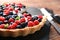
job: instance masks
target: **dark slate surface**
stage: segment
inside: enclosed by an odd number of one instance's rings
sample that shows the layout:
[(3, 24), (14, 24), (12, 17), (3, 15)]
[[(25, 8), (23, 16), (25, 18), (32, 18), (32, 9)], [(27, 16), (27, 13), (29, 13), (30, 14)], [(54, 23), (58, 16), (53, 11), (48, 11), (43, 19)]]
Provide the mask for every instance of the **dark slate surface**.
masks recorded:
[[(43, 28), (40, 28), (42, 29), (38, 31), (33, 34), (23, 37), (18, 37), (14, 38), (10, 37), (0, 37), (0, 40), (49, 40), (49, 36), (50, 28), (50, 23), (47, 21), (45, 25), (44, 24)], [(30, 8), (27, 9), (29, 13), (32, 13), (32, 15), (39, 13), (37, 14), (42, 15), (40, 11), (41, 10), (39, 10), (36, 8), (32, 8), (34, 7)]]

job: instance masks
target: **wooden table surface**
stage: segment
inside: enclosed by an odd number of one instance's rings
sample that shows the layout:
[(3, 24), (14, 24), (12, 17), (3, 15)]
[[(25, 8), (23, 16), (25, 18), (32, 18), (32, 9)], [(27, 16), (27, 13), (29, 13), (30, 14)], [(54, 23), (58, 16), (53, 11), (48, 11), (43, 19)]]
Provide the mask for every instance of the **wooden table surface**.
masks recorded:
[[(0, 0), (0, 3), (6, 2), (10, 2), (11, 3), (16, 2), (16, 3), (20, 2), (25, 5), (27, 6), (38, 7), (45, 7), (53, 10), (55, 12), (53, 13), (59, 14), (60, 12), (60, 0)], [(49, 40), (60, 40), (60, 36), (55, 30), (53, 27), (54, 26), (51, 26), (50, 31), (50, 33)]]

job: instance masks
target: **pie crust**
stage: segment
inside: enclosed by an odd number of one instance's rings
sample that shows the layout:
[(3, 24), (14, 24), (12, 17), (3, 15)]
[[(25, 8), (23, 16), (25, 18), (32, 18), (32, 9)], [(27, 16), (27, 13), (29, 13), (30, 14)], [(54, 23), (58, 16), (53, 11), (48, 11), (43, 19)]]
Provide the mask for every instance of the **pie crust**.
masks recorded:
[(45, 23), (46, 21), (46, 16), (43, 16), (42, 20), (38, 25), (31, 27), (27, 27), (20, 29), (0, 29), (0, 36), (5, 37), (14, 37), (23, 36), (27, 36), (28, 34), (32, 34), (41, 29)]

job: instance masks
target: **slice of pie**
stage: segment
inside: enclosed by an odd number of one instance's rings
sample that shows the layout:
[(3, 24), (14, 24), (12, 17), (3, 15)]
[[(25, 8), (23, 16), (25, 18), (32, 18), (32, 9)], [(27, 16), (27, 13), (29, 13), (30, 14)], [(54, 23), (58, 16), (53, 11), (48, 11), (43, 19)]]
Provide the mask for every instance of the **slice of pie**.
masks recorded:
[(7, 37), (12, 37), (25, 36), (29, 34), (33, 34), (34, 33), (42, 28), (46, 21), (46, 16), (39, 15), (35, 16), (37, 15), (33, 16), (29, 13), (25, 11), (26, 12), (21, 13), (21, 9), (26, 7), (20, 3), (18, 4), (8, 4), (0, 5), (0, 10), (1, 8), (0, 13), (0, 36)]

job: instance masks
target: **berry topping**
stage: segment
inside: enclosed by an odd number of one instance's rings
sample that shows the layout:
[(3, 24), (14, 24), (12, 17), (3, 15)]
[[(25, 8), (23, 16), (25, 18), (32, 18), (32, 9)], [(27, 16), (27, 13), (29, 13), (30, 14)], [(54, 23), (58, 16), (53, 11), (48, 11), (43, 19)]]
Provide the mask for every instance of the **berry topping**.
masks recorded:
[(11, 24), (16, 27), (18, 25), (15, 23)]
[(38, 18), (42, 19), (43, 18), (40, 14), (38, 17)]
[(1, 22), (0, 20), (0, 25), (3, 24), (2, 20)]
[(13, 8), (11, 7), (10, 6), (9, 11), (13, 11)]
[(10, 3), (6, 4), (8, 3), (4, 3), (4, 5), (0, 5), (0, 28), (9, 29), (22, 28), (24, 28), (28, 26), (28, 27), (32, 27), (39, 24), (40, 21), (41, 23), (41, 21), (43, 17), (44, 16), (38, 15), (40, 16), (33, 16), (28, 12), (27, 11), (26, 9), (25, 11), (26, 6), (25, 6), (20, 3), (17, 4), (15, 3), (8, 4)]
[(25, 22), (20, 24), (22, 28), (23, 28), (27, 26), (28, 22)]
[(21, 18), (20, 21), (21, 22), (25, 22), (26, 21), (25, 18)]
[(27, 17), (27, 13), (24, 13), (23, 16)]
[(18, 15), (15, 19), (15, 20), (19, 20), (20, 18)]
[(27, 20), (29, 21), (33, 18), (31, 16), (27, 16)]
[(16, 26), (10, 25), (9, 24), (8, 29), (14, 29), (15, 27)]
[(27, 16), (32, 16), (32, 15), (28, 13)]
[(23, 18), (25, 16), (20, 16), (20, 18)]
[(26, 14), (29, 12), (25, 11), (21, 14), (27, 13)]
[(14, 22), (14, 20), (15, 19), (11, 18), (10, 17), (9, 22)]
[(21, 25), (17, 25), (16, 29), (17, 28), (22, 28), (22, 26)]
[(10, 6), (8, 5), (10, 4), (5, 4), (6, 7)]
[(28, 27), (31, 27), (35, 25), (33, 21), (29, 21), (28, 23)]
[(7, 11), (3, 13), (6, 15), (9, 15), (9, 11)]
[(0, 21), (4, 21), (6, 19), (4, 17), (0, 16)]
[(13, 24), (8, 26), (8, 29), (15, 29), (17, 25), (18, 24), (14, 23)]
[(1, 23), (0, 28), (4, 28), (4, 24), (2, 24)]
[(16, 14), (18, 13), (18, 10), (15, 10)]
[(4, 15), (3, 14), (3, 12), (0, 12), (0, 16)]
[(34, 22), (35, 25), (38, 25), (39, 23), (38, 19), (37, 21), (36, 19)]
[(22, 4), (21, 3), (17, 5), (19, 6), (17, 7), (22, 8)]
[(8, 24), (6, 24), (5, 23), (4, 28), (8, 28)]
[(20, 21), (18, 20), (15, 21), (16, 24), (20, 24)]
[(7, 22), (8, 24), (8, 20), (4, 20), (5, 25)]
[(42, 19), (39, 18), (38, 20), (40, 23)]
[(13, 11), (12, 13), (10, 10), (9, 15), (13, 15)]
[(36, 16), (32, 17), (32, 21), (39, 19), (37, 18), (39, 17)]

